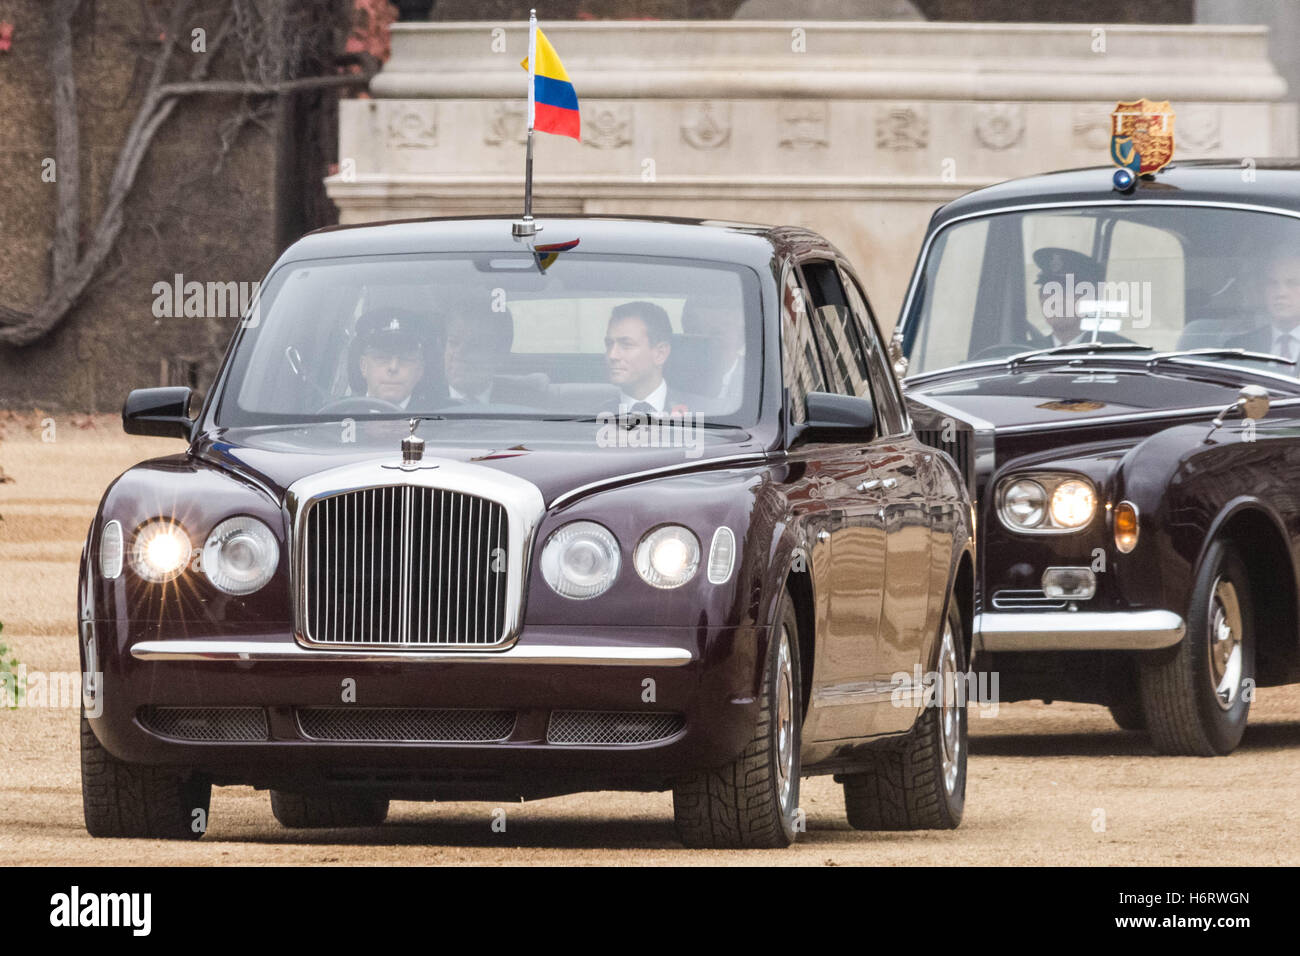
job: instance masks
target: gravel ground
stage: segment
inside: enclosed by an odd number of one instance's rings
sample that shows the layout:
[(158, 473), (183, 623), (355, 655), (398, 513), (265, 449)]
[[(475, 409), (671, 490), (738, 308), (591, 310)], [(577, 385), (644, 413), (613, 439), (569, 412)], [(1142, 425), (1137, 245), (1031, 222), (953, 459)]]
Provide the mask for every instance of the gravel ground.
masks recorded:
[[(1087, 705), (1023, 703), (1003, 706), (996, 717), (973, 717), (966, 818), (957, 831), (908, 834), (861, 834), (847, 827), (840, 788), (828, 778), (808, 778), (802, 785), (808, 832), (786, 851), (716, 852), (682, 850), (675, 842), (668, 794), (593, 793), (507, 806), (505, 833), (492, 830), (494, 803), (395, 804), (386, 825), (366, 830), (288, 832), (274, 822), (266, 794), (240, 787), (214, 790), (208, 834), (197, 844), (91, 839), (82, 826), (75, 710), (33, 706), (0, 711), (0, 858), (9, 864), (211, 865), (216, 864), (731, 864), (1296, 865), (1300, 862), (1300, 687), (1261, 689), (1242, 748), (1226, 759), (1154, 757), (1143, 735), (1118, 732), (1104, 709)], [(0, 416), (0, 499), (0, 637), (29, 670), (76, 670), (75, 593), (78, 554), (99, 496), (109, 481), (133, 462), (180, 448), (173, 440), (125, 438), (113, 419), (56, 417), (53, 442), (43, 441), (39, 416)]]

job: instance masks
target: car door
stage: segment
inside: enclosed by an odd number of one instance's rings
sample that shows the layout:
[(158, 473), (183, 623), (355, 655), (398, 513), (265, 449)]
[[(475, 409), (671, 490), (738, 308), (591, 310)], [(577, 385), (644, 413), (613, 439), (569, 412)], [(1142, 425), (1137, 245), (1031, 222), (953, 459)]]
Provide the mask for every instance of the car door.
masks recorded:
[[(912, 439), (904, 405), (870, 306), (855, 276), (841, 267), (840, 273), (849, 308), (852, 330), (861, 344), (872, 383), (880, 434), (869, 453), (871, 464), (882, 483), (887, 541), (887, 576), (878, 641), (878, 680), (888, 676), (896, 688), (913, 682), (908, 679), (929, 669), (947, 584), (951, 543), (935, 542), (936, 516), (932, 513), (934, 452)], [(905, 708), (893, 714), (902, 730), (911, 723)]]
[[(832, 740), (861, 736), (869, 723), (871, 701), (862, 695), (870, 645), (878, 618), (883, 577), (884, 531), (882, 517), (875, 541), (868, 541), (858, 528), (858, 512), (866, 495), (870, 495), (871, 468), (853, 443), (807, 441), (796, 444), (787, 455), (793, 478), (789, 493), (792, 506), (800, 507), (802, 538), (808, 551), (816, 598), (816, 636), (809, 710), (804, 729), (806, 740)], [(789, 267), (783, 279), (782, 355), (790, 414), (794, 425), (805, 420), (804, 397), (811, 391), (832, 391), (824, 369), (823, 357), (808, 310), (810, 299), (796, 269)], [(880, 564), (873, 574), (855, 573), (854, 554), (866, 568), (874, 558)]]
[[(821, 686), (819, 701), (829, 712), (821, 728), (824, 740), (858, 737), (884, 732), (894, 722), (887, 712), (894, 692), (889, 675), (880, 669), (880, 647), (883, 604), (888, 592), (888, 531), (889, 473), (874, 466), (873, 445), (841, 444), (843, 485), (838, 498), (844, 517), (833, 538), (830, 609), (834, 641), (828, 650), (834, 655), (838, 681)], [(800, 264), (808, 292), (813, 325), (823, 362), (829, 392), (872, 398), (865, 353), (853, 331), (833, 261), (813, 259)]]

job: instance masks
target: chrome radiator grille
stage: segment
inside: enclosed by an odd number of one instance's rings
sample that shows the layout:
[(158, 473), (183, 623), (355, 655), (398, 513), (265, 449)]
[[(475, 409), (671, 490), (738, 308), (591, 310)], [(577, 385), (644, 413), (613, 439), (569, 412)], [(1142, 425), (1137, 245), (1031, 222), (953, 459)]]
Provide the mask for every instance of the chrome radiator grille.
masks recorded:
[(506, 625), (508, 520), (504, 506), (493, 500), (445, 489), (406, 485), (369, 488), (315, 500), (306, 513), (302, 559), (302, 627), (307, 641), (336, 645), (399, 646), (453, 645), (479, 647), (501, 643)]

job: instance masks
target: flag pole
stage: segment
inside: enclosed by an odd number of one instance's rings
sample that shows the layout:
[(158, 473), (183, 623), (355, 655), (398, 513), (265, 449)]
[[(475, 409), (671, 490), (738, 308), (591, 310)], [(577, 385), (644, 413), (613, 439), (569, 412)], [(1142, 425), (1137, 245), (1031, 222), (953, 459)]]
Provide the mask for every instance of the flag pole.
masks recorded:
[(528, 80), (527, 135), (524, 205), (524, 213), (522, 219), (513, 224), (512, 232), (517, 238), (536, 235), (536, 225), (532, 215), (533, 149), (535, 114), (536, 37), (537, 25), (535, 9), (530, 10), (528, 52), (529, 73)]

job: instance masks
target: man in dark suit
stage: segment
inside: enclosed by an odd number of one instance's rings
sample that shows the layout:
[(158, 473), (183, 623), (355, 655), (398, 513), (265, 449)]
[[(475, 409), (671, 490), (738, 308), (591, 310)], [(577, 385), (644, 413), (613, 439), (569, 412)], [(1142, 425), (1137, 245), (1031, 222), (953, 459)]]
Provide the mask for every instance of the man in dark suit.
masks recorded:
[(670, 388), (662, 373), (670, 353), (673, 331), (669, 317), (662, 307), (647, 301), (634, 301), (619, 305), (612, 310), (605, 338), (606, 365), (609, 381), (620, 389), (618, 404), (621, 411), (664, 416), (698, 411), (700, 397)]
[(1274, 257), (1268, 264), (1264, 288), (1264, 304), (1269, 320), (1267, 324), (1228, 340), (1224, 346), (1231, 348), (1241, 348), (1251, 351), (1278, 355), (1293, 361), (1300, 359), (1300, 253), (1286, 252)]
[(511, 314), (507, 311), (487, 311), (480, 316), (458, 311), (448, 320), (443, 366), (447, 385), (437, 397), (445, 404), (490, 404), (501, 401), (494, 378), (504, 366), (512, 348), (514, 328)]
[(1033, 259), (1039, 270), (1036, 280), (1042, 317), (1049, 327), (1047, 335), (1031, 329), (1029, 339), (1032, 348), (1052, 348), (1064, 345), (1095, 341), (1102, 343), (1127, 343), (1131, 340), (1110, 331), (1096, 331), (1083, 328), (1083, 318), (1092, 318), (1097, 309), (1086, 304), (1100, 300), (1100, 286), (1104, 277), (1101, 264), (1086, 254), (1066, 248), (1045, 247), (1033, 252)]

